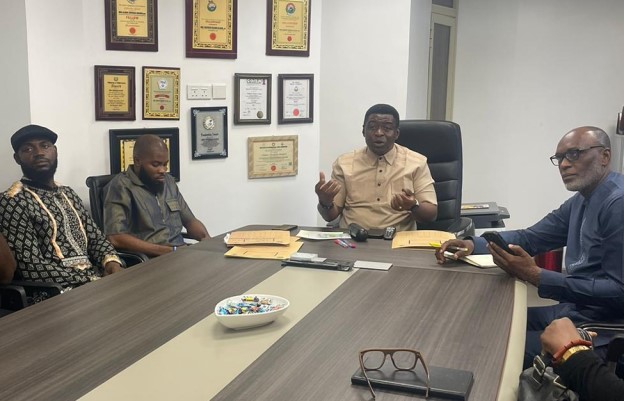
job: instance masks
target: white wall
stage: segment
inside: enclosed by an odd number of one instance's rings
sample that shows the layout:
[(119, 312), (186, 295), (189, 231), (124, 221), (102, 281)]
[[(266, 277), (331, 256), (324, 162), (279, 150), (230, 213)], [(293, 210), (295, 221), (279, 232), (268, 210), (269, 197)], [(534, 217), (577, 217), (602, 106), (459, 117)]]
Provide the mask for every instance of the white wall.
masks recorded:
[[(277, 125), (277, 73), (311, 73), (315, 75), (315, 93), (320, 86), (321, 1), (312, 1), (310, 57), (265, 57), (265, 43), (266, 1), (238, 0), (238, 56), (236, 60), (212, 59), (190, 59), (185, 57), (184, 18), (184, 1), (159, 1), (159, 52), (105, 51), (104, 3), (85, 0), (56, 0), (52, 2), (26, 0), (26, 12), (28, 23), (28, 44), (32, 122), (47, 126), (58, 133), (59, 165), (57, 180), (76, 189), (84, 200), (88, 201), (88, 192), (84, 182), (87, 176), (109, 173), (108, 129), (159, 127), (180, 127), (181, 190), (196, 215), (204, 222), (211, 233), (216, 234), (247, 224), (260, 223), (292, 223), (312, 225), (316, 223), (316, 201), (313, 190), (318, 175), (319, 125), (322, 115), (317, 94), (315, 101), (314, 124)], [(185, 95), (187, 83), (227, 83), (227, 100), (188, 101), (182, 96), (179, 121), (145, 121), (141, 119), (142, 66), (181, 67), (181, 92)], [(133, 122), (116, 122), (94, 121), (94, 65), (136, 66), (137, 120)], [(299, 171), (296, 177), (247, 180), (247, 137), (269, 135), (299, 135)], [(273, 73), (272, 124), (242, 127), (233, 125), (233, 73)], [(190, 107), (228, 105), (229, 121), (229, 157), (225, 159), (191, 161), (190, 122)]]
[[(320, 170), (329, 173), (332, 161), (341, 153), (364, 145), (361, 129), (363, 114), (370, 105), (380, 102), (392, 103), (405, 118), (423, 118), (425, 110), (430, 3), (425, 0), (398, 0), (380, 3), (374, 0), (312, 1), (311, 56), (306, 58), (264, 56), (265, 1), (239, 0), (238, 60), (184, 58), (184, 10), (181, 2), (159, 1), (159, 53), (105, 51), (103, 4), (84, 0), (2, 2), (0, 48), (3, 55), (0, 68), (13, 95), (0, 104), (0, 138), (6, 145), (12, 131), (31, 121), (59, 131), (59, 180), (77, 189), (86, 201), (85, 176), (109, 172), (108, 129), (179, 126), (181, 135), (181, 189), (195, 211), (213, 234), (254, 222), (291, 222), (311, 225), (319, 222), (313, 188)], [(460, 0), (459, 8), (454, 108), (454, 118), (462, 127), (464, 143), (464, 201), (494, 200), (508, 207), (513, 217), (507, 221), (509, 227), (524, 227), (534, 222), (569, 196), (549, 158), (562, 134), (577, 125), (594, 124), (613, 132), (616, 112), (622, 108), (624, 85), (621, 75), (624, 55), (619, 49), (624, 27), (621, 23), (624, 3), (618, 0), (579, 1), (495, 0)], [(180, 66), (183, 92), (187, 83), (227, 83), (227, 101), (181, 101), (181, 121), (142, 121), (139, 100), (136, 122), (94, 122), (93, 68), (95, 64), (136, 66), (137, 96), (141, 94), (141, 66)], [(246, 140), (248, 136), (299, 134), (299, 174), (295, 177), (263, 180), (246, 179)], [(218, 160), (192, 161), (190, 156), (189, 107), (224, 105), (230, 107), (230, 157)], [(231, 124), (233, 109), (232, 84), (234, 72), (264, 72), (273, 74), (273, 125), (242, 127)], [(315, 123), (277, 126), (277, 73), (315, 73)], [(12, 164), (10, 146), (2, 145), (0, 151), (9, 165), (0, 176), (2, 188), (19, 176), (17, 167)], [(24, 3), (28, 30), (28, 53), (24, 52)]]
[(20, 1), (4, 1), (0, 15), (0, 73), (2, 77), (2, 96), (0, 96), (0, 158), (3, 162), (0, 178), (0, 191), (4, 190), (21, 175), (20, 167), (13, 162), (13, 151), (10, 145), (10, 136), (18, 129), (30, 122), (30, 108), (28, 92), (29, 85), (28, 76), (28, 66), (26, 20), (26, 12), (24, 3)]
[[(621, 76), (624, 57), (622, 50), (624, 3), (619, 0), (598, 0), (589, 2), (581, 0), (552, 1), (530, 0), (460, 0), (458, 24), (457, 57), (455, 84), (454, 118), (462, 127), (464, 150), (464, 177), (463, 196), (465, 202), (494, 200), (509, 208), (512, 217), (507, 221), (507, 227), (518, 228), (532, 224), (571, 195), (563, 186), (558, 171), (547, 158), (554, 153), (558, 141), (570, 129), (583, 125), (597, 125), (613, 135), (616, 115), (624, 102), (624, 81)], [(622, 139), (611, 136), (617, 147)]]

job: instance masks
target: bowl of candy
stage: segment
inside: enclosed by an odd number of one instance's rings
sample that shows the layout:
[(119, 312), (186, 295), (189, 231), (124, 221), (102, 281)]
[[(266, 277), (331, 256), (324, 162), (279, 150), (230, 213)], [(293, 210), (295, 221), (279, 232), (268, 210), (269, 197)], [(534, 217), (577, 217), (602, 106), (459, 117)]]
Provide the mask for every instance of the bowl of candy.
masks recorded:
[(289, 306), (289, 300), (278, 296), (259, 294), (245, 294), (227, 298), (221, 301), (215, 307), (214, 313), (220, 323), (229, 328), (237, 330), (261, 326), (271, 323), (284, 313)]

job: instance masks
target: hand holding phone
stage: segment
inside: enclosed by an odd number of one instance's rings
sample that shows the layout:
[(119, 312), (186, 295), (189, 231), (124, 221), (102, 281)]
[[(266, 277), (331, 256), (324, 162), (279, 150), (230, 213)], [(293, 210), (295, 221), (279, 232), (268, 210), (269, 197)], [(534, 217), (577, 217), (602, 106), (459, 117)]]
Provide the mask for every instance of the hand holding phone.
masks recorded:
[(514, 252), (510, 249), (508, 244), (497, 231), (488, 231), (484, 232), (481, 236), (489, 242), (492, 242), (502, 249), (506, 252), (511, 254), (514, 255)]

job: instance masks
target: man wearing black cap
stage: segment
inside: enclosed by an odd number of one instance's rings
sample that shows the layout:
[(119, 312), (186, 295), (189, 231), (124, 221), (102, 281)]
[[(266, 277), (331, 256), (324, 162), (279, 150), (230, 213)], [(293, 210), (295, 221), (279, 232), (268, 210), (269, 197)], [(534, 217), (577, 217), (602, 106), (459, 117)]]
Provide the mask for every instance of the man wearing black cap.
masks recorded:
[(70, 288), (98, 279), (103, 275), (113, 273), (121, 269), (121, 262), (113, 247), (99, 230), (83, 206), (79, 196), (69, 187), (60, 185), (53, 180), (57, 165), (57, 149), (55, 145), (57, 134), (47, 128), (36, 125), (28, 125), (17, 131), (11, 138), (11, 144), (15, 152), (14, 159), (20, 166), (24, 175), (20, 181), (16, 182), (0, 196), (0, 233), (4, 235), (17, 263), (16, 278), (25, 280), (54, 282)]

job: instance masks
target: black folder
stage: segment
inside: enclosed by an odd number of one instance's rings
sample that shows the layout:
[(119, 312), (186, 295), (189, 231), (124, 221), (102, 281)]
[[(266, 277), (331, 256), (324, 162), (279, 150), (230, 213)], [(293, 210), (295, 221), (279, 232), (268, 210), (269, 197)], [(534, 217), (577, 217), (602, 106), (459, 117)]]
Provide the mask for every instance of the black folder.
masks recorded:
[[(415, 371), (400, 371), (395, 369), (391, 363), (387, 363), (381, 369), (375, 370), (367, 370), (367, 374), (374, 389), (387, 389), (418, 394), (424, 396), (426, 392), (426, 376), (423, 367), (418, 365)], [(429, 366), (430, 378), (430, 386), (429, 397), (457, 400), (467, 400), (471, 388), (474, 380), (473, 373), (469, 371), (439, 367)], [(367, 386), (367, 382), (360, 369), (358, 368), (351, 378), (351, 382), (354, 384)]]

